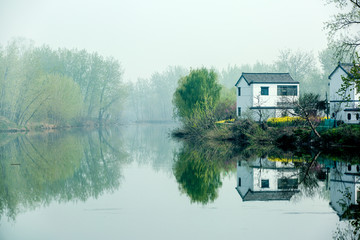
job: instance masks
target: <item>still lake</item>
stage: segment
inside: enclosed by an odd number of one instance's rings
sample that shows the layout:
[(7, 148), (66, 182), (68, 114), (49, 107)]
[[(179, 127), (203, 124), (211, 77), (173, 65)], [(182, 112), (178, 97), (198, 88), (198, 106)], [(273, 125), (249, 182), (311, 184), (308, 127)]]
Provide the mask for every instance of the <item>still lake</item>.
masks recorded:
[(280, 153), (275, 150), (267, 150), (267, 154), (260, 153), (254, 148), (235, 150), (227, 144), (200, 146), (171, 139), (169, 132), (177, 125), (144, 124), (122, 126), (113, 129), (56, 131), (45, 133), (14, 134), (0, 135), (0, 240), (21, 240), (138, 239), (324, 239), (335, 239), (342, 235), (351, 236), (352, 226), (343, 214), (357, 195), (346, 198), (345, 190), (355, 195), (357, 184), (356, 165), (316, 153), (303, 154), (304, 158), (297, 157), (291, 153)]

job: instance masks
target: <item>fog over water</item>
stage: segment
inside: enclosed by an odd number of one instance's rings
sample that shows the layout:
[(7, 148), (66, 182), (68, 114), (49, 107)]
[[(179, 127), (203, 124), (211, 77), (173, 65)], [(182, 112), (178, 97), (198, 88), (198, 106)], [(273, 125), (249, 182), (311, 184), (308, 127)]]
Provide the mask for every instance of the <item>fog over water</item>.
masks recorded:
[(124, 80), (135, 80), (139, 77), (148, 78), (154, 71), (161, 71), (170, 65), (178, 65), (195, 68), (200, 66), (222, 68), (228, 65), (252, 64), (258, 61), (269, 63), (275, 60), (280, 50), (287, 48), (295, 50), (312, 51), (316, 54), (327, 46), (326, 32), (322, 25), (337, 11), (333, 5), (326, 5), (326, 1), (320, 0), (288, 1), (284, 0), (266, 1), (252, 1), (224, 0), (226, 1), (200, 0), (193, 1), (187, 0), (123, 0), (119, 1), (113, 0), (74, 1), (66, 0), (1, 0), (0, 5), (0, 43), (4, 45), (15, 37), (23, 37), (34, 40), (36, 45), (47, 44), (54, 49), (59, 47), (85, 49), (89, 51), (96, 51), (105, 56), (113, 56), (121, 62), (125, 70)]

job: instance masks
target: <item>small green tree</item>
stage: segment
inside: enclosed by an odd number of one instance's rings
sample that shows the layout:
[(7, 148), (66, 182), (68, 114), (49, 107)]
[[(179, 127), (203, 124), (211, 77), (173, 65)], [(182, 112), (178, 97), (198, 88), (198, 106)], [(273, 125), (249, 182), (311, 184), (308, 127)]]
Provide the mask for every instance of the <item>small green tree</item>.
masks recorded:
[[(344, 100), (351, 100), (350, 97), (350, 92), (355, 91), (357, 92), (355, 93), (360, 93), (360, 58), (358, 54), (356, 54), (356, 60), (353, 61), (353, 65), (351, 69), (349, 74), (345, 76), (342, 76), (342, 80), (343, 82), (341, 85), (341, 87), (338, 92), (341, 96), (342, 95)], [(359, 99), (360, 101), (360, 96)]]
[(173, 98), (174, 110), (175, 116), (179, 118), (180, 120), (184, 120), (192, 117), (195, 109), (202, 108), (206, 105), (207, 109), (212, 110), (216, 105), (220, 97), (220, 93), (221, 87), (217, 80), (217, 76), (214, 70), (209, 70), (205, 68), (191, 70), (189, 75), (186, 76), (179, 79), (178, 86), (174, 94)]

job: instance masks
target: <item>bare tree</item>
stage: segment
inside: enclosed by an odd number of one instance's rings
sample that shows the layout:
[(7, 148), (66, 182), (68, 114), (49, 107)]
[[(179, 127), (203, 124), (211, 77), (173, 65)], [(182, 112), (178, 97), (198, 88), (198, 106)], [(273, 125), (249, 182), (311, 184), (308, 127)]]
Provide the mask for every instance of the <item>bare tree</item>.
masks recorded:
[(325, 23), (325, 27), (328, 31), (328, 36), (330, 43), (336, 50), (336, 55), (343, 59), (348, 57), (353, 58), (355, 57), (355, 53), (359, 50), (360, 44), (360, 33), (359, 29), (360, 23), (360, 0), (328, 0), (328, 2), (335, 4), (343, 11), (333, 16), (331, 20)]
[(253, 109), (255, 113), (258, 118), (258, 122), (261, 124), (267, 120), (270, 116), (270, 114), (268, 110), (262, 107), (266, 104), (267, 100), (262, 99), (260, 94), (258, 95), (254, 97), (255, 101), (254, 103), (254, 107)]
[(300, 117), (304, 119), (311, 128), (314, 134), (319, 138), (321, 138), (321, 136), (316, 129), (320, 122), (319, 110), (322, 110), (319, 98), (319, 94), (307, 93), (306, 93), (297, 100), (299, 101), (295, 101), (293, 102), (294, 108), (294, 112), (293, 114)]

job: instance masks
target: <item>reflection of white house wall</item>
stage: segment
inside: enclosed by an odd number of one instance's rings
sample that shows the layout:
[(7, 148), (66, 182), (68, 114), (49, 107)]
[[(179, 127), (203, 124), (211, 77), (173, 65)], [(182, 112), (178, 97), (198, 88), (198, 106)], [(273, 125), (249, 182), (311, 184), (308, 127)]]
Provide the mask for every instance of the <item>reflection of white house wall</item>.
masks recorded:
[[(339, 65), (329, 77), (330, 81), (329, 86), (330, 116), (335, 119), (343, 121), (346, 123), (359, 123), (359, 120), (357, 120), (357, 114), (360, 114), (360, 111), (350, 111), (355, 109), (359, 109), (359, 94), (354, 91), (347, 90), (346, 95), (350, 94), (350, 102), (344, 101), (341, 96), (337, 93), (341, 87), (342, 81), (342, 76), (346, 77), (347, 75), (345, 68)], [(352, 119), (348, 120), (348, 115), (349, 113)]]
[[(338, 162), (336, 167), (331, 169), (330, 174), (330, 200), (331, 200), (330, 204), (337, 213), (341, 216), (346, 209), (340, 203), (358, 204), (356, 199), (360, 199), (360, 179), (358, 175), (360, 168), (356, 165), (350, 165), (343, 162)], [(351, 199), (348, 199), (343, 195), (347, 192), (349, 192), (351, 196)]]
[(237, 173), (237, 178), (238, 176), (237, 183), (237, 187), (240, 192), (244, 195), (245, 195), (248, 190), (253, 190), (253, 169), (248, 165), (246, 161), (240, 161), (240, 165), (238, 162)]
[[(292, 179), (298, 179), (298, 171), (292, 163), (272, 162), (266, 159), (262, 159), (258, 158), (253, 162), (247, 162), (243, 161), (238, 165), (237, 170), (238, 182), (238, 188), (244, 196), (247, 190), (258, 191), (278, 191), (278, 180), (283, 178)], [(269, 188), (261, 188), (261, 180), (269, 180)], [(241, 184), (239, 187), (239, 179), (241, 179)]]
[[(254, 173), (254, 181), (253, 190), (256, 191), (274, 191), (279, 190), (278, 187), (278, 179), (286, 178), (289, 179), (297, 179), (297, 175), (293, 172), (297, 170), (295, 169), (291, 170), (289, 169), (285, 170), (275, 169), (265, 169), (255, 168), (257, 169), (253, 169)], [(269, 180), (269, 188), (262, 188), (261, 185), (261, 180)]]

